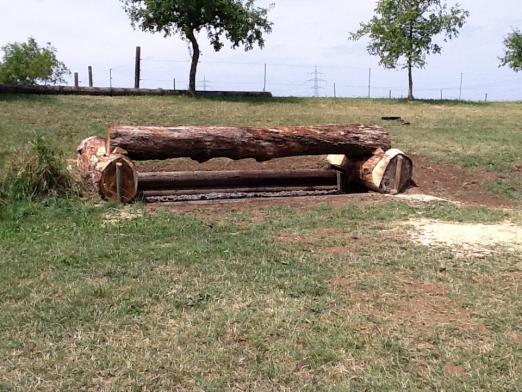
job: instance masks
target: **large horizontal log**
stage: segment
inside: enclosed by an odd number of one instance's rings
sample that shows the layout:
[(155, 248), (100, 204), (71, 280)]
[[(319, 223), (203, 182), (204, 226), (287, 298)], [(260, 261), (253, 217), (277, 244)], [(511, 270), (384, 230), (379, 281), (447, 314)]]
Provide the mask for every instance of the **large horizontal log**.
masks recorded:
[(167, 172), (139, 173), (138, 178), (138, 186), (140, 190), (174, 190), (196, 188), (204, 188), (253, 187), (257, 187), (270, 186), (274, 187), (307, 186), (335, 186), (337, 181), (337, 173), (332, 170), (316, 170), (263, 170), (241, 171), (207, 171), (185, 172)]
[(260, 161), (266, 161), (274, 158), (309, 155), (343, 154), (352, 157), (370, 156), (377, 149), (389, 149), (391, 145), (388, 130), (377, 126), (357, 124), (345, 125), (305, 126), (258, 128), (182, 126), (169, 128), (129, 126), (114, 126), (109, 131), (110, 144), (111, 148), (119, 147), (127, 151), (129, 158), (135, 160), (149, 160), (177, 158), (191, 158), (199, 162), (204, 162), (210, 159), (222, 157), (236, 160), (250, 158)]

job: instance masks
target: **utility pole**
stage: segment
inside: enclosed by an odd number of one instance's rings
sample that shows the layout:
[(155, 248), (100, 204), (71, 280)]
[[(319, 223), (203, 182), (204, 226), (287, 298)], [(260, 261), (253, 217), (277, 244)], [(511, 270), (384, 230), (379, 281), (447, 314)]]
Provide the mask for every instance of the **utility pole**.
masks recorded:
[(368, 98), (371, 98), (371, 76), (372, 70), (373, 69), (369, 68), (368, 86)]
[(334, 81), (333, 86), (334, 98), (337, 98), (336, 89), (336, 84)]
[(319, 97), (319, 93), (321, 88), (324, 88), (319, 84), (325, 82), (325, 80), (320, 78), (319, 76), (324, 74), (318, 72), (318, 68), (316, 64), (314, 72), (311, 73), (312, 79), (308, 79), (307, 81), (309, 82), (313, 82), (313, 84), (312, 88), (314, 92), (314, 97)]
[(463, 78), (463, 73), (461, 73), (460, 80), (459, 96), (459, 100), (462, 100), (462, 94)]
[(136, 47), (135, 68), (135, 81), (134, 86), (135, 90), (140, 88), (141, 70), (141, 47), (137, 46), (139, 47)]
[(440, 92), (440, 99), (442, 102), (443, 98), (443, 89), (441, 89)]
[(176, 88), (176, 80), (174, 77), (173, 82), (173, 89), (175, 92)]
[(112, 88), (112, 69), (113, 68), (109, 69), (110, 83), (110, 88)]
[(79, 75), (76, 71), (74, 74), (74, 85), (76, 89), (79, 88)]
[(267, 78), (267, 65), (265, 62), (264, 67), (264, 77), (263, 92), (266, 92)]
[(88, 66), (88, 75), (89, 87), (93, 88), (93, 75), (92, 66)]

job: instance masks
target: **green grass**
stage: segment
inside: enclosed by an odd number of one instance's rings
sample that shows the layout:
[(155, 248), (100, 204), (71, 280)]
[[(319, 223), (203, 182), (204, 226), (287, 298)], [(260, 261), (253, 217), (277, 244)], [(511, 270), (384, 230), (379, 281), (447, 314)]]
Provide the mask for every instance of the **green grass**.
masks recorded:
[[(499, 248), (494, 254), (462, 257), (443, 247), (427, 248), (411, 241), (407, 222), (411, 219), (436, 219), (453, 222), (494, 223), (509, 221), (522, 226), (522, 212), (436, 203), (413, 206), (397, 201), (372, 202), (356, 199), (339, 208), (321, 204), (310, 210), (285, 208), (254, 209), (241, 212), (197, 210), (188, 215), (164, 210), (149, 214), (141, 204), (123, 209), (113, 205), (51, 199), (44, 202), (0, 204), (0, 391), (54, 390), (157, 391), (216, 391), (239, 390), (272, 391), (380, 391), (413, 390), (522, 391), (522, 265), (519, 255)], [(515, 199), (522, 195), (517, 169), (520, 164), (522, 105), (515, 103), (472, 104), (352, 100), (216, 100), (175, 98), (47, 97), (0, 95), (0, 160), (8, 161), (11, 154), (38, 134), (49, 136), (73, 159), (75, 146), (85, 137), (103, 133), (111, 123), (167, 125), (188, 124), (248, 125), (359, 122), (381, 123), (380, 115), (397, 114), (412, 122), (411, 126), (390, 125), (395, 146), (433, 160), (501, 174), (498, 179), (483, 186)]]
[[(518, 213), (474, 208), (460, 209), (444, 203), (418, 208), (395, 202), (361, 206), (354, 203), (338, 210), (326, 205), (298, 213), (282, 208), (267, 210), (263, 223), (251, 223), (248, 214), (225, 214), (205, 219), (165, 212), (104, 224), (104, 214), (119, 212), (107, 207), (89, 207), (73, 202), (54, 201), (47, 206), (20, 204), (4, 210), (0, 226), (0, 384), (4, 390), (69, 390), (105, 388), (109, 390), (173, 390), (177, 387), (193, 390), (399, 390), (516, 390), (522, 388), (522, 329), (522, 297), (520, 293), (520, 258), (508, 253), (495, 257), (458, 259), (449, 252), (417, 246), (390, 231), (396, 222), (421, 217), (473, 222), (521, 221)], [(342, 246), (346, 253), (328, 251)], [(447, 369), (458, 369), (452, 376)]]

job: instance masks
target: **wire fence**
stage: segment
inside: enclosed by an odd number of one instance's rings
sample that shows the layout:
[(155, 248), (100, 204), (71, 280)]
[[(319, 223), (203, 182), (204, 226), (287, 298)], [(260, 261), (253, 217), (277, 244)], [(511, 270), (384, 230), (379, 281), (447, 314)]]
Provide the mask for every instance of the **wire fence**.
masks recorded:
[[(407, 77), (406, 70), (392, 70), (325, 64), (311, 64), (264, 62), (203, 61), (198, 66), (197, 89), (219, 91), (270, 91), (274, 96), (319, 97), (360, 97), (383, 98), (407, 98)], [(414, 93), (416, 98), (427, 99), (487, 101), (492, 100), (522, 100), (522, 77), (499, 69), (494, 71), (482, 73), (460, 72), (449, 73), (445, 70), (429, 68), (425, 70), (414, 70)], [(185, 90), (188, 86), (188, 79), (190, 60), (180, 60), (147, 56), (141, 58), (140, 87)], [(98, 71), (97, 78), (98, 84), (110, 87), (133, 87), (135, 74), (134, 64), (120, 64)]]

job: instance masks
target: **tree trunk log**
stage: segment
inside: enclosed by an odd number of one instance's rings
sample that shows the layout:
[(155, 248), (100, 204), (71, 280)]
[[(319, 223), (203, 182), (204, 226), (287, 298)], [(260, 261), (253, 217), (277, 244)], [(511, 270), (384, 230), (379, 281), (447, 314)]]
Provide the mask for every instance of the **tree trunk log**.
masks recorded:
[(117, 201), (117, 192), (116, 163), (122, 163), (122, 179), (121, 202), (127, 203), (132, 201), (135, 197), (137, 193), (138, 176), (133, 163), (128, 158), (121, 154), (117, 153), (107, 154), (106, 140), (99, 137), (92, 137), (83, 141), (77, 149), (78, 154), (77, 163), (79, 180), (82, 186), (88, 193), (100, 195), (103, 199)]
[(372, 155), (379, 148), (386, 150), (391, 147), (388, 130), (377, 126), (354, 124), (348, 125), (305, 126), (260, 128), (212, 127), (191, 126), (170, 128), (117, 126), (109, 129), (111, 148), (119, 147), (127, 151), (129, 158), (135, 160), (155, 160), (186, 157), (201, 162), (220, 157), (230, 158), (235, 160), (253, 158), (260, 162), (281, 157), (332, 154), (344, 154), (352, 158)]
[(288, 187), (311, 186), (335, 186), (337, 179), (336, 171), (330, 170), (297, 170), (293, 171), (287, 170), (255, 170), (251, 171), (217, 171), (183, 172), (169, 172), (139, 173), (139, 190), (176, 190), (197, 188), (201, 188), (205, 189), (237, 187), (245, 188), (268, 187)]

